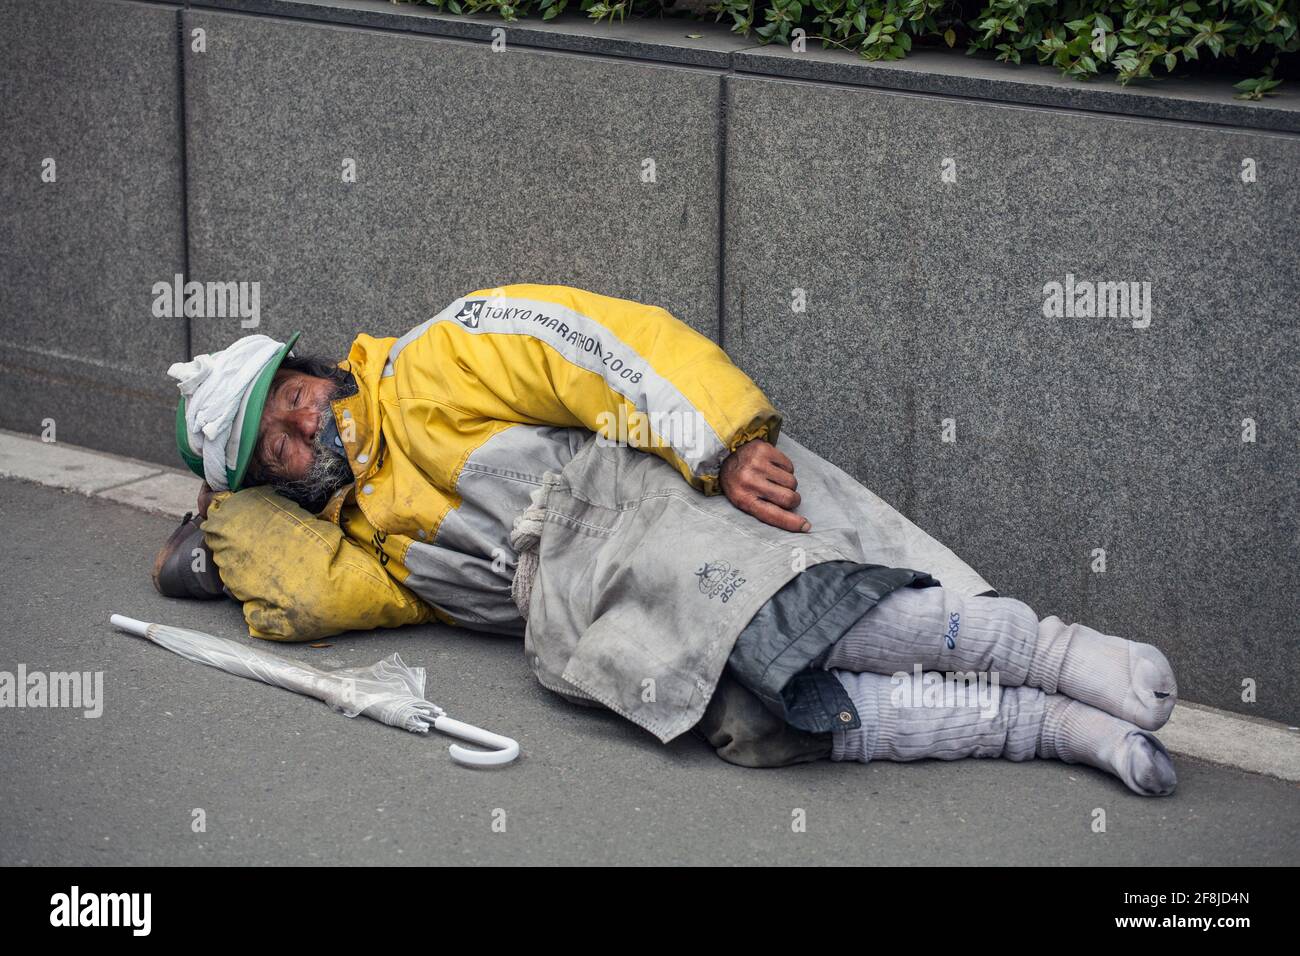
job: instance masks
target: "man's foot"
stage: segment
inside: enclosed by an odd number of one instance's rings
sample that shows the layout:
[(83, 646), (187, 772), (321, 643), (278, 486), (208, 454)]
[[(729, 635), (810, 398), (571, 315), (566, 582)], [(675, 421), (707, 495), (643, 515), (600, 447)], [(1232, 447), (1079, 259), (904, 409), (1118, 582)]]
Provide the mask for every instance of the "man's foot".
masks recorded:
[(1056, 692), (1083, 702), (1149, 731), (1160, 729), (1168, 720), (1177, 700), (1177, 684), (1171, 667), (1165, 655), (1153, 646), (1105, 634), (1079, 624), (1066, 626), (1058, 617), (1049, 617), (1040, 622), (1040, 639), (1045, 638), (1049, 646), (1058, 649), (1064, 644), (1065, 651), (1059, 670)]
[(1118, 777), (1134, 792), (1146, 796), (1162, 796), (1175, 792), (1177, 780), (1173, 762), (1167, 750), (1154, 734), (1082, 702), (1059, 694), (1046, 696), (1047, 706), (1038, 745), (1038, 756), (1070, 763), (1082, 763), (1111, 773)]
[(152, 571), (152, 580), (157, 590), (165, 596), (178, 598), (215, 599), (223, 597), (225, 592), (210, 550), (205, 544), (199, 518), (187, 512), (180, 525), (172, 534), (157, 554)]
[[(1134, 792), (1148, 797), (1173, 794), (1177, 781), (1172, 759), (1154, 734), (1086, 704), (1058, 694), (1047, 695), (1040, 689), (1027, 686), (992, 687), (994, 696), (973, 704), (928, 703), (903, 693), (894, 678), (879, 674), (831, 669), (831, 673), (845, 689), (862, 719), (860, 728), (832, 731), (832, 760), (879, 760), (956, 759), (970, 757), (1000, 757), (1018, 762), (1036, 757), (1086, 764), (1115, 775)], [(936, 686), (942, 683), (938, 672), (930, 672)]]

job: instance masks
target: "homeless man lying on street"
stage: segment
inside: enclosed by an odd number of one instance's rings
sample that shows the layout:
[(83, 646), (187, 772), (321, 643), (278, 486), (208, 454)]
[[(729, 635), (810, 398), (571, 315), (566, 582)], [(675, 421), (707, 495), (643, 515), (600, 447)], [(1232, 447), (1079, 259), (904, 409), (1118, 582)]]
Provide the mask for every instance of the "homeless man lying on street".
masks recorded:
[(778, 767), (823, 758), (841, 761), (1047, 757), (1107, 770), (1139, 795), (1172, 794), (1176, 781), (1171, 756), (1155, 736), (1176, 703), (1176, 678), (1160, 650), (1048, 616), (995, 591), (970, 566), (851, 477), (780, 432), (781, 415), (717, 345), (661, 308), (559, 285), (519, 284), (472, 292), (397, 339), (358, 335), (338, 364), (295, 354), (296, 333), (284, 344), (259, 334), (168, 369), (181, 390), (175, 431), (182, 459), (204, 479), (197, 518), (187, 517), (158, 555), (153, 581), (169, 597), (234, 597), (253, 637), (290, 642), (430, 620), (522, 637), (526, 659), (542, 685), (571, 700), (611, 709), (667, 743), (692, 728), (731, 763)]

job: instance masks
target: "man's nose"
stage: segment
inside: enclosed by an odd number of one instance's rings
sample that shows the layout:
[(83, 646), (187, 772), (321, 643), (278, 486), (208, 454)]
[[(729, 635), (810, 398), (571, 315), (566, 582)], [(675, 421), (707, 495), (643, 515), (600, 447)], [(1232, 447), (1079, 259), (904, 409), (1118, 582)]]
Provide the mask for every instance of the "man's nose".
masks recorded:
[(290, 413), (290, 430), (308, 443), (314, 439), (319, 429), (320, 422), (317, 410), (308, 407), (294, 410)]

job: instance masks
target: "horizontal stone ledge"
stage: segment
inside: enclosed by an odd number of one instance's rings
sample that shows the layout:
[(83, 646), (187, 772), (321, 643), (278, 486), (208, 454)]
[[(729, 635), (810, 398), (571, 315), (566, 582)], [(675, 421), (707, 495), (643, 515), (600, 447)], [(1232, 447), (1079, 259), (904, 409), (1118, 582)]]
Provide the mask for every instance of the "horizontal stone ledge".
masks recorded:
[[(685, 19), (658, 21), (631, 20), (613, 24), (570, 17), (559, 23), (534, 17), (508, 22), (493, 15), (461, 16), (439, 12), (433, 7), (408, 3), (397, 4), (367, 0), (204, 0), (190, 4), (190, 9), (216, 9), (489, 42), (496, 28), (506, 29), (507, 43), (553, 50), (643, 59), (722, 70), (731, 68), (731, 54), (753, 47), (755, 43), (716, 24)], [(686, 34), (702, 34), (693, 40)]]
[(1300, 132), (1300, 94), (1289, 90), (1267, 101), (1251, 102), (1234, 99), (1233, 79), (1227, 75), (1193, 78), (1171, 78), (1123, 87), (1106, 76), (1087, 83), (1063, 76), (1055, 68), (1035, 65), (1015, 66), (947, 50), (917, 49), (902, 60), (870, 62), (852, 53), (812, 45), (803, 53), (795, 53), (786, 47), (755, 47), (736, 53), (733, 68), (749, 73), (928, 94), (937, 94), (1031, 106), (1040, 106), (1283, 132)]
[(208, 8), (489, 42), (496, 28), (506, 29), (507, 42), (544, 49), (642, 59), (767, 76), (1068, 109), (1295, 133), (1300, 132), (1300, 93), (1284, 84), (1278, 95), (1259, 102), (1236, 100), (1229, 75), (1165, 79), (1124, 87), (1105, 76), (1087, 84), (1061, 75), (1055, 68), (1035, 65), (1014, 66), (957, 51), (918, 49), (902, 60), (870, 62), (853, 52), (823, 48), (815, 39), (799, 54), (784, 46), (761, 46), (718, 23), (680, 19), (596, 23), (576, 18), (546, 22), (534, 17), (510, 23), (491, 16), (455, 16), (424, 5), (383, 3), (372, 0), (195, 0), (190, 9)]

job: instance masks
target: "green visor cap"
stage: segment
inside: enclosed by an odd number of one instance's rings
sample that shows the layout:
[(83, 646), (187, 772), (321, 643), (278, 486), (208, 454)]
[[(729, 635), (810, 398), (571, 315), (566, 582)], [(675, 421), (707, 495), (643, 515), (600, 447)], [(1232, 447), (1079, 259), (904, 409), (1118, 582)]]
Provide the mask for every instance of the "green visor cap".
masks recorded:
[[(239, 437), (237, 458), (233, 468), (227, 465), (227, 483), (230, 491), (239, 491), (255, 451), (260, 430), (260, 421), (271, 383), (283, 360), (287, 356), (302, 333), (296, 330), (274, 355), (250, 387), (238, 427)], [(186, 465), (198, 476), (207, 479), (202, 456), (196, 454), (190, 449), (186, 419), (186, 400), (183, 395), (178, 403), (176, 419), (176, 439), (179, 452)]]

